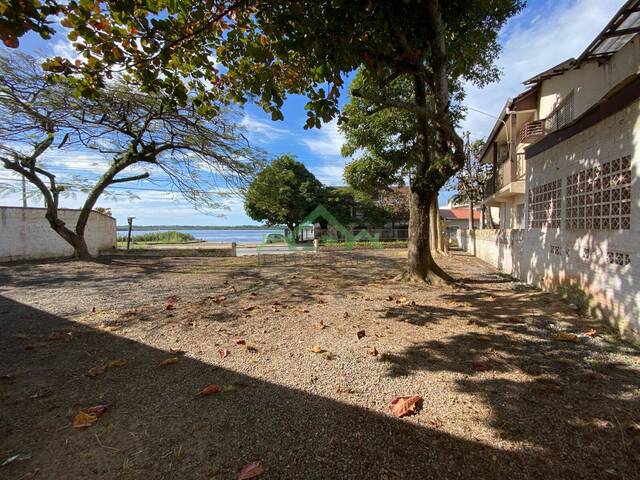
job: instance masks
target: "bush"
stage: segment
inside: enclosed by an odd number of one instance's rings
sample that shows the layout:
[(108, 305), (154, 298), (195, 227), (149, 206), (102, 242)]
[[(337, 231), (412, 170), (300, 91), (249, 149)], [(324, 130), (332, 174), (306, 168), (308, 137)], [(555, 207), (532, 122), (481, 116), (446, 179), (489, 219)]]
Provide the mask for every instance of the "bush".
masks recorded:
[[(133, 243), (149, 243), (153, 242), (162, 243), (184, 243), (197, 240), (193, 235), (176, 231), (164, 231), (162, 232), (150, 232), (141, 234), (133, 235), (131, 239)], [(118, 242), (127, 242), (127, 235), (120, 235), (117, 239)]]

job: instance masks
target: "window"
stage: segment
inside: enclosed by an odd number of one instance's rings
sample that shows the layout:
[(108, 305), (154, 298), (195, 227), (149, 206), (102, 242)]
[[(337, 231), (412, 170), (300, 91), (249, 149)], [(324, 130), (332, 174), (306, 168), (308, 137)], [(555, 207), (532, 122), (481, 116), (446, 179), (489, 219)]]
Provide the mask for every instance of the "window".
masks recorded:
[(555, 228), (559, 228), (561, 220), (562, 200), (562, 181), (559, 179), (543, 185), (535, 187), (529, 189), (529, 203), (528, 207), (529, 215), (529, 228), (540, 228), (544, 227)]
[(560, 104), (546, 119), (545, 126), (547, 132), (551, 132), (559, 129), (570, 123), (574, 118), (574, 94), (572, 90)]
[(631, 191), (631, 156), (626, 156), (592, 168), (583, 170), (567, 177), (567, 183), (566, 228), (573, 229), (615, 230), (621, 229), (626, 230), (630, 229)]

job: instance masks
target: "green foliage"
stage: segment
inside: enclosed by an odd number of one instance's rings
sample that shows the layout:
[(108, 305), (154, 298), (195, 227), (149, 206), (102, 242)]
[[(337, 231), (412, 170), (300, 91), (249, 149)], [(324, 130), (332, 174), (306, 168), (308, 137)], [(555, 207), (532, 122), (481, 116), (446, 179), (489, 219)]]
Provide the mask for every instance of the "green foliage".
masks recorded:
[[(388, 220), (388, 213), (377, 205), (370, 196), (362, 194), (349, 187), (327, 187), (324, 192), (323, 205), (343, 226), (357, 225), (383, 226)], [(320, 223), (324, 229), (326, 226), (321, 219)]]
[[(195, 241), (196, 239), (193, 235), (176, 231), (164, 231), (160, 232), (149, 232), (141, 234), (132, 235), (132, 243), (165, 243), (170, 244), (185, 243)], [(127, 235), (119, 235), (117, 239), (118, 242), (127, 242)]]
[(295, 228), (322, 200), (323, 186), (305, 166), (290, 155), (284, 155), (277, 158), (256, 175), (246, 191), (245, 198), (245, 210), (249, 217), (257, 221), (265, 221), (273, 225), (286, 225), (291, 229)]
[(51, 37), (55, 31), (51, 25), (50, 17), (59, 13), (62, 9), (62, 5), (58, 2), (54, 0), (28, 0), (12, 1), (0, 0), (0, 38), (7, 47), (16, 49), (19, 45), (19, 37), (30, 31), (38, 33), (42, 38), (47, 39)]

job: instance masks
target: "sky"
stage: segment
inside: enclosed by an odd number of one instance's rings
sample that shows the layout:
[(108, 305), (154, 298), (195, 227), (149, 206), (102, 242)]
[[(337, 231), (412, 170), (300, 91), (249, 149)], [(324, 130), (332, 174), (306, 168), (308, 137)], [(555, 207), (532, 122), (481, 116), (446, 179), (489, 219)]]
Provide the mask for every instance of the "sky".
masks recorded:
[[(470, 131), (472, 139), (483, 138), (488, 135), (506, 101), (524, 90), (523, 81), (571, 57), (577, 57), (608, 22), (616, 11), (624, 4), (624, 0), (529, 0), (526, 8), (517, 16), (511, 19), (500, 34), (501, 54), (497, 64), (503, 72), (499, 81), (481, 89), (467, 84), (465, 105), (470, 108), (461, 126), (461, 131)], [(242, 112), (242, 123), (251, 142), (272, 157), (285, 153), (294, 154), (324, 185), (343, 185), (342, 173), (347, 160), (339, 155), (343, 140), (335, 121), (324, 125), (320, 129), (304, 130), (306, 99), (295, 95), (287, 100), (284, 107), (284, 121), (272, 122), (269, 116), (253, 105), (246, 105)], [(245, 214), (241, 197), (222, 198), (225, 209), (210, 213), (199, 212), (177, 194), (161, 191), (159, 186), (149, 181), (128, 184), (135, 198), (102, 198), (97, 206), (110, 207), (119, 225), (125, 224), (127, 216), (134, 216), (136, 225), (247, 225), (256, 223)], [(72, 154), (58, 155), (48, 160), (64, 175), (79, 174), (89, 178), (104, 166), (105, 160), (85, 151)], [(46, 42), (29, 33), (21, 42), (21, 48), (28, 52), (49, 55), (74, 56), (74, 51), (66, 38), (60, 34)], [(72, 208), (80, 206), (83, 200), (82, 196), (62, 198), (61, 207)], [(17, 194), (0, 197), (0, 205), (21, 205), (21, 197)], [(440, 205), (445, 203), (452, 192), (441, 192)], [(32, 199), (28, 206), (40, 206), (41, 200)], [(7, 178), (7, 173), (0, 170), (0, 178)], [(341, 102), (349, 101), (345, 91)]]

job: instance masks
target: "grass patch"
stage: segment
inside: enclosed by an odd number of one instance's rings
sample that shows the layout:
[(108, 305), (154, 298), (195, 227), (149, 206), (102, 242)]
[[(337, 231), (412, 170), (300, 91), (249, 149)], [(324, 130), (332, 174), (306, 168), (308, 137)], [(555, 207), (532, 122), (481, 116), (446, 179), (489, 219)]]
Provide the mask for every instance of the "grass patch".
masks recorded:
[[(131, 240), (133, 244), (180, 244), (198, 241), (193, 235), (176, 231), (164, 231), (162, 232), (150, 232), (136, 235), (132, 235)], [(119, 235), (117, 238), (117, 242), (126, 244), (127, 240), (127, 235)]]

